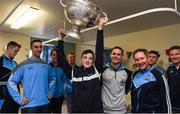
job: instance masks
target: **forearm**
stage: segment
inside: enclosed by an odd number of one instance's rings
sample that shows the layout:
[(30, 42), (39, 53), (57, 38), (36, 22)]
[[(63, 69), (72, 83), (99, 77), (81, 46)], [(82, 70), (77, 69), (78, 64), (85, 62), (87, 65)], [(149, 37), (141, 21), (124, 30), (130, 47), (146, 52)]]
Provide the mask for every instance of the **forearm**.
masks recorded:
[(17, 84), (11, 80), (11, 77), (8, 81), (7, 86), (9, 92), (12, 97), (17, 103), (21, 105), (22, 104), (22, 100), (23, 98), (20, 94), (17, 87)]
[(96, 50), (95, 55), (96, 56), (95, 59), (95, 65), (98, 71), (101, 72), (102, 72), (103, 66), (103, 62), (104, 56), (103, 58), (104, 46), (104, 39), (103, 30), (97, 30), (96, 46)]

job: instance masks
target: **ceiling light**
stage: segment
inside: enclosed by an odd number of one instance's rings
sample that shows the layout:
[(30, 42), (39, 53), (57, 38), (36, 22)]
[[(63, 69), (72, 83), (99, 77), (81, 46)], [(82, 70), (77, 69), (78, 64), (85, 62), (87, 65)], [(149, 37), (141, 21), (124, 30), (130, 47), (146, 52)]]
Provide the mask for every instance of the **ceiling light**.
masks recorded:
[(16, 21), (11, 24), (11, 28), (15, 29), (19, 29), (20, 28), (24, 25), (30, 21), (35, 17), (38, 15), (38, 9), (31, 7), (25, 11)]

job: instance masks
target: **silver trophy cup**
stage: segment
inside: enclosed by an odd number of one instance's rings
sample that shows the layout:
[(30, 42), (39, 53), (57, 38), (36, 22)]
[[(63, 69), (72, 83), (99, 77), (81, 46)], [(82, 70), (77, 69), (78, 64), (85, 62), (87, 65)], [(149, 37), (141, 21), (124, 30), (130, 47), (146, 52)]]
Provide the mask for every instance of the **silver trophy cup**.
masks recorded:
[(63, 0), (60, 0), (61, 5), (64, 7), (64, 11), (66, 19), (73, 25), (71, 29), (66, 32), (66, 34), (74, 38), (80, 39), (81, 37), (80, 30), (83, 28), (87, 28), (92, 27), (96, 25), (97, 21), (100, 17), (104, 17), (107, 16), (106, 13), (102, 12), (102, 10), (101, 9), (97, 7), (97, 5), (87, 0), (67, 0), (65, 4), (64, 5)]

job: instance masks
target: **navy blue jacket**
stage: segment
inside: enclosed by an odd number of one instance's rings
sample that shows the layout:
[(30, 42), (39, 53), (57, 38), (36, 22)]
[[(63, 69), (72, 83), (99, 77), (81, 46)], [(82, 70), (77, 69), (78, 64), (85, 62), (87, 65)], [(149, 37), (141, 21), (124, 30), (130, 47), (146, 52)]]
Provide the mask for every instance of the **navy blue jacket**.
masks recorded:
[[(15, 68), (17, 64), (13, 59), (9, 59), (3, 54), (0, 58), (0, 82), (7, 82), (7, 81), (9, 78), (13, 69)], [(1, 85), (0, 88), (0, 99), (4, 99), (4, 97), (7, 97), (8, 99), (8, 95), (10, 97), (9, 93), (7, 89), (6, 85)]]
[(180, 89), (179, 91), (180, 85), (180, 68), (177, 69), (175, 65), (173, 64), (172, 64), (168, 67), (167, 72), (168, 81), (170, 92), (170, 97), (173, 111), (178, 112), (180, 112)]
[[(99, 74), (96, 72), (96, 68), (99, 73), (102, 71), (103, 67), (103, 32), (102, 30), (98, 30), (97, 33), (97, 39), (96, 43), (99, 45), (96, 45), (96, 54), (98, 54), (98, 56), (96, 56), (95, 63), (95, 67), (93, 66), (87, 69), (84, 69), (83, 66), (75, 66), (73, 70), (73, 77), (77, 79), (77, 81), (73, 81), (72, 101), (72, 112), (75, 113), (98, 113), (103, 112), (103, 108), (101, 94), (101, 85), (99, 77), (95, 77)], [(64, 42), (60, 40), (58, 43), (57, 50), (58, 48), (57, 54), (58, 52), (58, 61), (64, 71), (68, 77), (70, 79), (71, 79), (72, 67), (70, 66), (65, 58), (64, 51)], [(96, 76), (94, 75), (97, 74)], [(95, 78), (90, 78), (93, 77)]]
[(164, 113), (168, 111), (167, 106), (166, 95), (166, 91), (164, 82), (162, 77), (162, 73), (161, 73), (153, 67), (151, 67), (151, 68), (144, 71), (138, 71), (134, 74), (133, 79), (132, 90), (131, 94), (132, 98), (132, 112), (137, 113), (154, 113), (152, 112), (159, 113)]

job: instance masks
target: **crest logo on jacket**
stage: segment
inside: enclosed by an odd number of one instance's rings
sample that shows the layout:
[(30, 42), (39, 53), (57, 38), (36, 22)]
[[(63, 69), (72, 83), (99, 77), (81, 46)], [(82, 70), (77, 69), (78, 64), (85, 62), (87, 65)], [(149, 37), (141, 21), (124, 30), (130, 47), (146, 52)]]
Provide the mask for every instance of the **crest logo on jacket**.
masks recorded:
[(46, 68), (45, 64), (44, 66), (43, 64), (42, 69), (45, 70)]
[(174, 70), (173, 70), (168, 71), (172, 74), (173, 72), (174, 74)]

